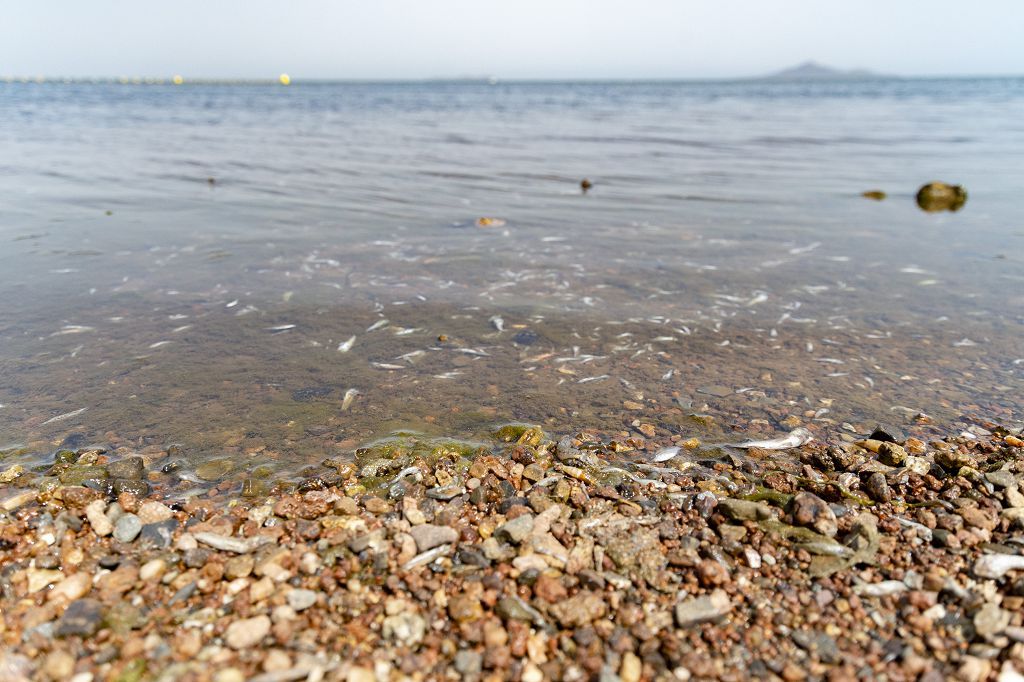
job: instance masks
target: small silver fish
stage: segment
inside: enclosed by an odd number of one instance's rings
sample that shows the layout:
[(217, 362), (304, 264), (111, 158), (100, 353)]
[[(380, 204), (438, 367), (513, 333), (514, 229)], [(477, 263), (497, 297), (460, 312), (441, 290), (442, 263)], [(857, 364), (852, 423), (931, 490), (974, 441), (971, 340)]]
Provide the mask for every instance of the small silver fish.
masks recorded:
[(770, 440), (748, 441), (738, 444), (733, 444), (732, 447), (743, 448), (754, 448), (772, 450), (780, 450), (794, 448), (804, 444), (813, 439), (812, 434), (806, 428), (800, 427), (794, 430), (784, 437)]
[(390, 370), (405, 369), (405, 367), (401, 365), (397, 365), (393, 364), (376, 362), (371, 362), (371, 365), (376, 368)]
[(499, 316), (492, 316), (489, 321), (495, 329), (499, 332), (504, 332), (504, 320)]
[(168, 340), (162, 340), (149, 345), (149, 349), (155, 349), (167, 345), (172, 342)]
[(337, 349), (339, 352), (346, 353), (350, 351), (353, 346), (355, 342), (357, 337), (353, 334), (350, 338), (343, 342), (338, 345)]
[(601, 381), (610, 378), (610, 375), (604, 374), (605, 375), (594, 376), (582, 378), (577, 381), (578, 384), (587, 383), (597, 381)]
[(266, 328), (267, 331), (275, 332), (276, 333), (288, 331), (295, 328), (297, 326), (294, 324), (286, 324), (282, 325), (279, 325)]
[(381, 319), (376, 322), (365, 330), (368, 332), (371, 332), (386, 326), (390, 323), (387, 319)]

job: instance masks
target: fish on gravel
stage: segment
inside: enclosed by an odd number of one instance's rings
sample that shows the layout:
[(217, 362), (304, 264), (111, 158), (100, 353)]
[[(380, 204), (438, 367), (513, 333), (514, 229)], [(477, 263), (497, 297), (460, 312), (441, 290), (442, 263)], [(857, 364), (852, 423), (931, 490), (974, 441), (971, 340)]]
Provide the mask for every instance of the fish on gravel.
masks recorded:
[(353, 346), (355, 342), (357, 337), (353, 334), (349, 339), (339, 344), (337, 348), (338, 352), (346, 353), (350, 351)]
[(359, 395), (359, 391), (354, 388), (350, 388), (345, 392), (342, 403), (341, 407), (341, 411), (347, 411), (350, 407), (356, 396)]
[(780, 438), (765, 440), (752, 440), (737, 444), (732, 444), (732, 447), (747, 449), (750, 448), (755, 448), (767, 450), (781, 450), (794, 448), (805, 444), (813, 440), (813, 436), (809, 430), (802, 427), (798, 427), (785, 436)]

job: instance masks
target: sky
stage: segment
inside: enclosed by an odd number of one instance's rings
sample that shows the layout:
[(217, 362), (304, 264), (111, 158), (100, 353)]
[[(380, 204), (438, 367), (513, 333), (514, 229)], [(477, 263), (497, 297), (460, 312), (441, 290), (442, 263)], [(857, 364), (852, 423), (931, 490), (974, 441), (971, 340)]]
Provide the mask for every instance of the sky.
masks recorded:
[(1024, 74), (1024, 3), (1019, 0), (930, 0), (926, 3), (889, 0), (483, 0), (16, 0), (0, 4), (0, 76), (99, 77), (273, 78), (287, 72), (295, 79), (408, 79), (483, 76), (511, 79), (556, 79), (721, 78), (763, 75), (810, 59), (839, 68), (864, 68), (892, 75), (945, 75)]

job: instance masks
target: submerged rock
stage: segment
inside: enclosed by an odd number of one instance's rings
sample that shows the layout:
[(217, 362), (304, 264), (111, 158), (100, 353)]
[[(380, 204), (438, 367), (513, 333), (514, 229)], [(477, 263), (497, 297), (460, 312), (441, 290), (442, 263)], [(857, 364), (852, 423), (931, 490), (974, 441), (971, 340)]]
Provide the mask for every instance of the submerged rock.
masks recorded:
[(918, 207), (927, 212), (949, 211), (954, 212), (962, 208), (967, 199), (967, 194), (963, 187), (958, 185), (951, 185), (940, 182), (931, 182), (921, 187), (916, 196)]

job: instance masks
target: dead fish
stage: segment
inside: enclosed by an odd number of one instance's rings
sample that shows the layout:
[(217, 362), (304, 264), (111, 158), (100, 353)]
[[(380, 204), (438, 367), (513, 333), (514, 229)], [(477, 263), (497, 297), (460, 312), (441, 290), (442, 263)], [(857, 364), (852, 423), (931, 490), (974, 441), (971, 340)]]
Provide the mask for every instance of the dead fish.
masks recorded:
[(346, 353), (350, 351), (353, 346), (355, 341), (357, 337), (354, 335), (347, 340), (339, 344), (337, 348), (338, 352)]
[(875, 597), (887, 596), (897, 594), (905, 591), (909, 588), (903, 582), (895, 580), (889, 580), (876, 583), (866, 583), (853, 586), (854, 593), (860, 596)]
[(42, 425), (64, 421), (74, 417), (82, 413), (88, 409), (87, 406), (79, 409), (66, 413), (55, 416), (43, 422)]
[(577, 383), (581, 384), (586, 383), (597, 381), (601, 381), (610, 378), (610, 375), (606, 374), (602, 375), (587, 377), (578, 380)]
[(379, 369), (394, 370), (401, 369), (405, 369), (405, 367), (401, 365), (397, 365), (393, 364), (376, 362), (370, 362), (371, 366)]
[(416, 358), (422, 355), (425, 355), (426, 351), (420, 349), (406, 353), (396, 357), (396, 359), (403, 360), (410, 363)]
[(798, 447), (812, 440), (813, 436), (807, 428), (799, 427), (794, 430), (784, 437), (770, 440), (748, 441), (738, 444), (733, 444), (732, 447), (743, 448), (754, 448), (770, 450), (780, 450)]
[(674, 368), (669, 370), (669, 371), (664, 374), (661, 378), (663, 381), (667, 381), (671, 379), (675, 372)]
[(417, 466), (412, 466), (401, 470), (389, 484), (392, 485), (412, 475), (418, 481), (422, 479), (422, 472)]
[(680, 452), (682, 448), (676, 446), (662, 448), (655, 452), (652, 459), (653, 462), (664, 462), (675, 458)]
[(395, 336), (404, 336), (423, 331), (423, 328), (401, 328), (394, 331)]
[(351, 405), (357, 395), (359, 395), (359, 391), (353, 388), (349, 388), (344, 395), (341, 407), (341, 411), (347, 411)]
[(488, 320), (492, 325), (499, 333), (504, 331), (504, 320), (499, 316), (493, 316)]
[(297, 326), (294, 324), (284, 324), (265, 328), (265, 329), (272, 332), (277, 333), (289, 331), (295, 328)]
[(450, 553), (452, 549), (452, 544), (444, 544), (419, 554), (402, 566), (402, 570), (407, 571), (422, 565), (430, 563), (437, 559)]
[(386, 326), (390, 323), (387, 319), (381, 319), (376, 322), (365, 330), (368, 332), (371, 332)]
[(452, 379), (458, 376), (462, 373), (459, 369), (439, 374), (433, 376), (438, 379)]
[(489, 357), (490, 354), (485, 351), (479, 349), (467, 348), (454, 348), (453, 351), (470, 355), (482, 357)]
[(162, 340), (149, 345), (149, 349), (155, 349), (167, 345), (172, 342), (168, 340)]

